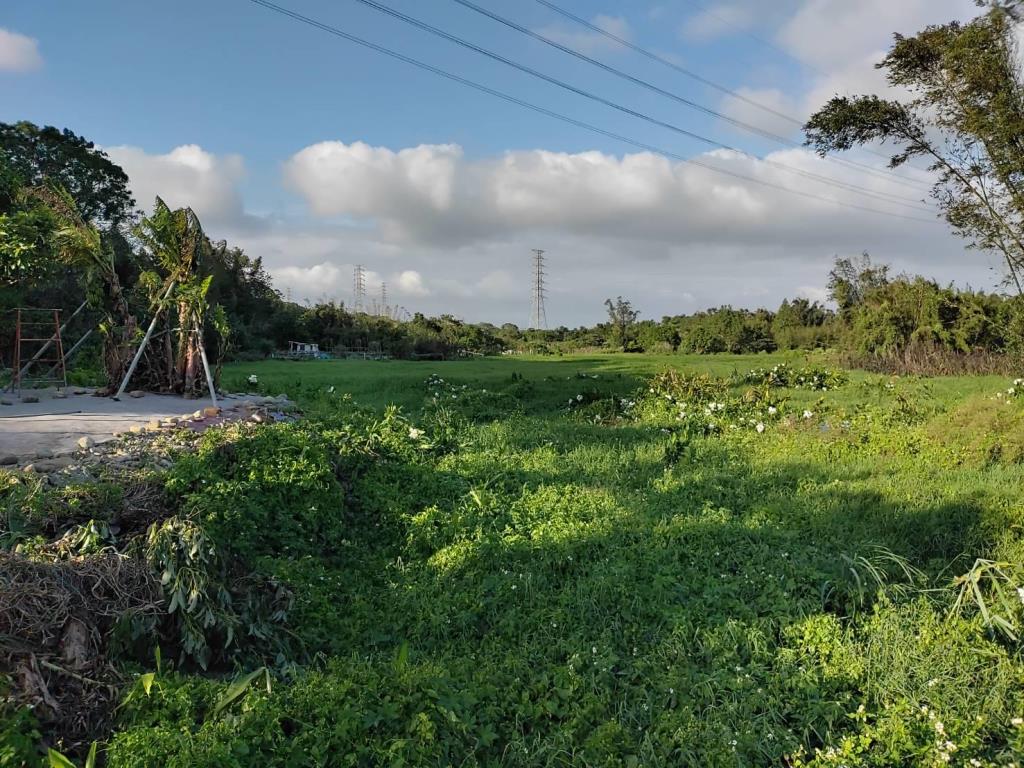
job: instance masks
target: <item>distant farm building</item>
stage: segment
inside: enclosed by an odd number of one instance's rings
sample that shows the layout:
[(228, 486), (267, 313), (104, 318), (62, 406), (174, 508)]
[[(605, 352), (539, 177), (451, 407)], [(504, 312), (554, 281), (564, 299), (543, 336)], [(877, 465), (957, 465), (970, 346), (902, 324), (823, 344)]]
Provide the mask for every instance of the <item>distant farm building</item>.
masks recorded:
[(321, 352), (318, 344), (305, 342), (289, 341), (288, 343), (289, 347), (287, 353), (287, 357), (294, 358), (321, 358), (326, 357), (326, 354)]

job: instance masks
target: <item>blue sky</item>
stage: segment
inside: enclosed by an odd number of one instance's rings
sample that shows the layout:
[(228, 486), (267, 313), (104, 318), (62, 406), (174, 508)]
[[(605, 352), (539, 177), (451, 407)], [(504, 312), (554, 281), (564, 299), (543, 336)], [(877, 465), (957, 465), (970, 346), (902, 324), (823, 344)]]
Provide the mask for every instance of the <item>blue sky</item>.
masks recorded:
[[(100, 0), (82, 4), (39, 0), (6, 5), (0, 12), (0, 29), (35, 41), (35, 64), (0, 71), (0, 118), (66, 126), (104, 146), (130, 173), (141, 205), (155, 192), (196, 208), (213, 237), (226, 237), (260, 256), (296, 297), (347, 299), (352, 264), (363, 261), (411, 309), (454, 312), (470, 319), (523, 321), (527, 248), (546, 245), (553, 254), (553, 322), (591, 322), (600, 317), (602, 296), (621, 287), (649, 317), (722, 303), (753, 306), (799, 292), (818, 295), (832, 254), (868, 250), (901, 266), (979, 285), (988, 278), (988, 263), (975, 257), (965, 269), (961, 245), (934, 225), (909, 225), (841, 209), (823, 214), (792, 197), (777, 216), (764, 208), (780, 195), (714, 180), (721, 208), (738, 199), (743, 203), (714, 230), (685, 224), (686, 213), (706, 202), (695, 187), (710, 181), (652, 164), (621, 165), (635, 149), (478, 93), (303, 25), (244, 0), (163, 4)], [(905, 32), (972, 12), (970, 0), (908, 0), (897, 10), (886, 0), (866, 0), (860, 13), (835, 0), (606, 2), (561, 0), (562, 6), (715, 81), (798, 116), (831, 93), (877, 85), (870, 57), (883, 49), (892, 27)], [(560, 90), (389, 18), (352, 0), (281, 0), (281, 5), (527, 100), (688, 157), (708, 151), (705, 146)], [(782, 149), (599, 71), (447, 0), (388, 0), (386, 4), (620, 103), (760, 155)], [(788, 127), (570, 23), (533, 0), (478, 0), (479, 4), (594, 57), (703, 104), (774, 129)], [(805, 164), (814, 159), (789, 155), (778, 162)], [(672, 230), (672, 206), (679, 207), (679, 229)]]

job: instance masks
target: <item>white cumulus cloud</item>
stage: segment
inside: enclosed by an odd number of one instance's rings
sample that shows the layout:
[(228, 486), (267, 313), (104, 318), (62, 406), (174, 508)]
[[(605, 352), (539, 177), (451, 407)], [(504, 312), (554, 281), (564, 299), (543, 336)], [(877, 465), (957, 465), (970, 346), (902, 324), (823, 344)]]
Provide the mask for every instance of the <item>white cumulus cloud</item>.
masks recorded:
[(180, 146), (165, 154), (150, 154), (138, 147), (118, 146), (104, 148), (111, 159), (125, 170), (129, 177), (131, 189), (139, 205), (145, 210), (150, 210), (156, 197), (161, 197), (171, 208), (190, 206), (206, 225), (240, 224), (245, 215), (239, 185), (245, 174), (244, 160), (238, 155), (215, 155), (194, 144)]
[(28, 36), (0, 27), (0, 72), (26, 72), (36, 70), (42, 67), (43, 59), (40, 53), (37, 40)]
[(405, 270), (398, 275), (394, 282), (398, 292), (403, 296), (422, 297), (428, 295), (429, 291), (425, 285), (421, 274), (414, 270)]

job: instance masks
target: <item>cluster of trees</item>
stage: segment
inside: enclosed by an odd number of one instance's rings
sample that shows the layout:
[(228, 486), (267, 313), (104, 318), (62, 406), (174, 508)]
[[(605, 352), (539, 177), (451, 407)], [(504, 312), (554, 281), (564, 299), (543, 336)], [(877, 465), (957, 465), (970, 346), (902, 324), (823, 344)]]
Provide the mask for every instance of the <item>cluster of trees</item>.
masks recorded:
[(172, 210), (158, 199), (150, 216), (141, 215), (129, 190), (127, 174), (91, 142), (72, 131), (21, 123), (0, 125), (0, 371), (13, 363), (13, 307), (61, 307), (68, 318), (83, 301), (89, 307), (70, 324), (66, 336), (74, 339), (95, 328), (100, 331), (82, 355), (103, 369), (111, 385), (120, 380), (139, 346), (149, 319), (161, 308), (161, 320), (133, 378), (140, 386), (184, 392), (201, 389), (197, 330), (202, 329), (206, 349), (217, 359), (265, 356), (295, 340), (318, 342), (324, 349), (379, 349), (396, 357), (446, 357), (468, 350), (490, 354), (504, 347), (489, 327), (466, 324), (452, 317), (429, 318), (419, 315), (406, 322), (346, 310), (343, 305), (325, 304), (307, 307), (283, 300), (260, 259), (226, 243), (210, 241), (191, 209)]
[[(913, 37), (899, 37), (880, 66), (896, 90), (910, 95), (899, 101), (872, 95), (833, 98), (806, 125), (808, 144), (823, 154), (879, 142), (894, 148), (890, 164), (895, 169), (916, 158), (927, 163), (936, 176), (931, 194), (951, 228), (974, 248), (1002, 255), (1010, 296), (959, 289), (917, 277), (890, 275), (887, 267), (864, 260), (838, 259), (828, 282), (834, 310), (805, 299), (787, 300), (774, 311), (720, 307), (702, 312), (641, 321), (628, 299), (607, 300), (608, 321), (592, 327), (538, 331), (417, 315), (407, 322), (353, 312), (336, 303), (305, 307), (283, 300), (259, 259), (207, 238), (191, 210), (172, 211), (158, 202), (152, 217), (140, 217), (123, 171), (89, 141), (71, 132), (24, 123), (0, 124), (0, 340), (11, 338), (6, 309), (17, 305), (74, 307), (87, 298), (93, 315), (82, 315), (82, 326), (100, 324), (102, 341), (95, 351), (112, 380), (123, 371), (141, 335), (140, 327), (173, 287), (175, 293), (156, 348), (143, 362), (144, 379), (164, 388), (188, 388), (194, 378), (196, 335), (183, 332), (193, 327), (206, 327), (206, 346), (224, 356), (263, 356), (295, 340), (319, 343), (323, 349), (377, 349), (396, 357), (449, 356), (467, 351), (486, 354), (507, 350), (540, 352), (588, 349), (747, 353), (785, 349), (836, 348), (864, 355), (898, 355), (923, 348), (959, 353), (1021, 353), (1024, 269), (1024, 96), (1013, 25), (1022, 8), (1019, 0), (978, 1), (991, 9), (971, 22), (929, 27)], [(0, 342), (0, 365), (9, 359), (11, 349)]]
[(891, 275), (889, 266), (875, 263), (866, 253), (857, 259), (837, 258), (829, 275), (829, 299), (836, 309), (805, 298), (787, 299), (775, 311), (738, 309), (726, 305), (689, 315), (665, 316), (659, 321), (639, 319), (630, 302), (621, 298), (606, 301), (608, 321), (593, 327), (561, 328), (548, 331), (520, 331), (511, 325), (496, 330), (501, 341), (511, 348), (535, 352), (570, 352), (584, 349), (697, 354), (769, 352), (779, 350), (809, 350), (826, 348), (856, 354), (890, 358), (924, 352), (1024, 354), (1024, 298), (945, 286), (919, 276)]

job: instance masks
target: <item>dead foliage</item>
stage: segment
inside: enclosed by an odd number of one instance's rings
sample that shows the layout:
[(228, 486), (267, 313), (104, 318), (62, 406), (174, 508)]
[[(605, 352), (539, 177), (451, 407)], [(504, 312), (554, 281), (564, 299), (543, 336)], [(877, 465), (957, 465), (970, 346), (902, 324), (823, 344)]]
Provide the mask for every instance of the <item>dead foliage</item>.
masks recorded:
[(983, 350), (977, 350), (965, 353), (924, 346), (914, 346), (897, 352), (868, 354), (847, 354), (841, 361), (844, 367), (865, 370), (870, 372), (891, 375), (951, 376), (967, 375), (998, 375), (1019, 376), (1024, 366), (1024, 360), (1021, 355)]
[(117, 623), (135, 616), (155, 615), (161, 611), (162, 595), (159, 582), (143, 561), (112, 552), (61, 560), (51, 557), (31, 557), (16, 553), (0, 552), (0, 672), (12, 680), (8, 704), (31, 706), (48, 731), (62, 735), (65, 746), (74, 746), (104, 729), (122, 679), (107, 657), (107, 643)]

